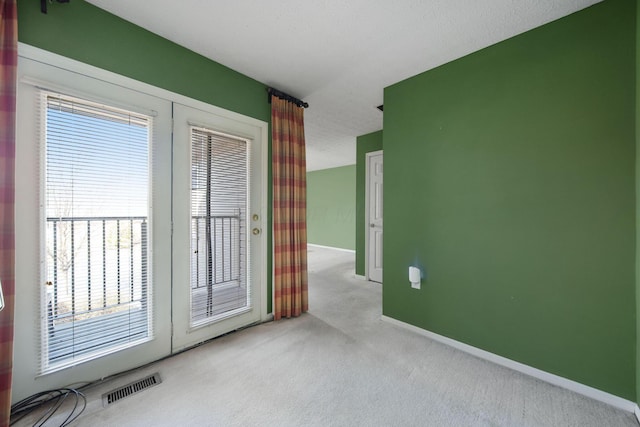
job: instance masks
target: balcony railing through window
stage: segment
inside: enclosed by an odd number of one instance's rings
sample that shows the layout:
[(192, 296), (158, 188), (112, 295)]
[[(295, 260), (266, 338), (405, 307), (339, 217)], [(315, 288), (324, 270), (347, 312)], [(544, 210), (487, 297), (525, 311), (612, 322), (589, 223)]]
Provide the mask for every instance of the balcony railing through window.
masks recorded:
[(192, 251), (191, 260), (191, 290), (192, 322), (194, 323), (216, 317), (221, 314), (247, 306), (249, 301), (244, 270), (246, 259), (245, 239), (242, 234), (246, 233), (245, 223), (241, 212), (228, 215), (192, 215), (191, 226)]
[(148, 336), (148, 261), (148, 223), (146, 217), (56, 217), (47, 219), (47, 269), (48, 275), (47, 292), (48, 352), (50, 363), (81, 355), (117, 345), (131, 342)]

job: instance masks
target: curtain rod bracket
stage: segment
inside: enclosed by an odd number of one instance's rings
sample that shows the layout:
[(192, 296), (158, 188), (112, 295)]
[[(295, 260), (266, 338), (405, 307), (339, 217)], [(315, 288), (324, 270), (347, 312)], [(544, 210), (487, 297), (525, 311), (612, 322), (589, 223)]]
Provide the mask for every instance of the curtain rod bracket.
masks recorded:
[[(41, 0), (41, 11), (43, 14), (47, 14), (47, 2), (51, 3), (54, 1), (52, 0)], [(59, 3), (69, 3), (70, 0), (55, 0)]]

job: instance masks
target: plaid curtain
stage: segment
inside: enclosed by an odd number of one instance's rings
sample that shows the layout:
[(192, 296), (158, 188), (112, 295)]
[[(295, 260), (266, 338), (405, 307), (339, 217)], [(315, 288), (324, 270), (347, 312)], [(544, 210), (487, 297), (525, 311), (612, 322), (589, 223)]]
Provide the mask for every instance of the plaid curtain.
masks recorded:
[(11, 398), (13, 343), (14, 277), (15, 244), (14, 229), (14, 192), (15, 136), (17, 46), (18, 41), (17, 26), (17, 7), (16, 0), (0, 0), (0, 156), (0, 277), (6, 306), (0, 313), (0, 426), (9, 426)]
[(308, 310), (307, 271), (306, 195), (306, 170), (304, 124), (304, 109), (291, 102), (272, 96), (271, 100), (272, 110), (271, 117), (272, 121), (273, 205), (274, 251), (273, 255), (274, 273), (274, 293), (273, 310), (275, 319), (295, 317)]

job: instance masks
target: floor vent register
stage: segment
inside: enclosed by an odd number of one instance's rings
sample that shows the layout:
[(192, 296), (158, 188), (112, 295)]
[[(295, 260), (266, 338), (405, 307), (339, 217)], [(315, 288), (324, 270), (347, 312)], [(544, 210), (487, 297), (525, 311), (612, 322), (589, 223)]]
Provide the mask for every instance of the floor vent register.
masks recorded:
[(133, 382), (124, 386), (115, 389), (102, 395), (103, 406), (106, 407), (124, 398), (142, 391), (161, 383), (161, 379), (159, 373), (155, 373), (151, 375)]

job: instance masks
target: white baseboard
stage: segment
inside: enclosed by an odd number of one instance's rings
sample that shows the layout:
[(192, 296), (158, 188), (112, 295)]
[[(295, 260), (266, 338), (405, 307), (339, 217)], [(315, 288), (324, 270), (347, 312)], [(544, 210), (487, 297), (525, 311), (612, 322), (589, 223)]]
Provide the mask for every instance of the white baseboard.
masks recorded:
[(365, 281), (367, 280), (366, 277), (367, 276), (355, 274), (354, 277), (357, 279)]
[(355, 254), (355, 250), (341, 248), (328, 246), (320, 245), (309, 243), (307, 243), (307, 246), (334, 250), (346, 252), (353, 253)]
[(472, 346), (418, 327), (384, 315), (382, 315), (382, 320), (415, 332), (421, 335), (480, 358), (511, 369), (560, 387), (572, 391), (631, 413), (635, 413), (640, 421), (640, 410), (636, 403), (620, 397), (568, 379), (541, 370)]

